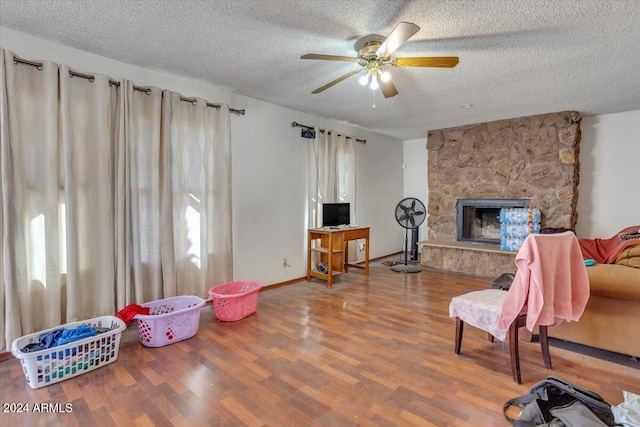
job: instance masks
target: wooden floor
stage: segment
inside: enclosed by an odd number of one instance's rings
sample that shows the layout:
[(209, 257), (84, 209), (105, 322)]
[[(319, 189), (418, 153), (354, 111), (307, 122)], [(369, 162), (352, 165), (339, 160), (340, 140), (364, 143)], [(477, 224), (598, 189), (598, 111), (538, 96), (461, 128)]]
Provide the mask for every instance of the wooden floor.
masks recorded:
[[(195, 426), (509, 426), (502, 414), (503, 402), (523, 393), (550, 373), (599, 393), (611, 404), (621, 403), (623, 389), (640, 394), (640, 370), (551, 347), (554, 371), (544, 370), (539, 344), (521, 343), (523, 385), (516, 385), (511, 378), (508, 348), (503, 342), (488, 343), (485, 334), (471, 327), (466, 328), (460, 356), (454, 355), (454, 321), (448, 317), (448, 303), (453, 296), (489, 286), (490, 280), (428, 270), (416, 274), (392, 273), (387, 266), (373, 262), (368, 281), (358, 269), (341, 276), (330, 290), (321, 281), (302, 282), (261, 292), (258, 313), (240, 321), (228, 323), (216, 321), (211, 306), (202, 309), (199, 333), (191, 339), (162, 348), (145, 348), (139, 344), (137, 330), (131, 326), (123, 333), (118, 361), (90, 373), (37, 390), (29, 389), (17, 359), (0, 362), (0, 389), (3, 411), (0, 416), (1, 426), (112, 426), (116, 425)], [(8, 403), (25, 404), (60, 403), (57, 413), (6, 413)]]

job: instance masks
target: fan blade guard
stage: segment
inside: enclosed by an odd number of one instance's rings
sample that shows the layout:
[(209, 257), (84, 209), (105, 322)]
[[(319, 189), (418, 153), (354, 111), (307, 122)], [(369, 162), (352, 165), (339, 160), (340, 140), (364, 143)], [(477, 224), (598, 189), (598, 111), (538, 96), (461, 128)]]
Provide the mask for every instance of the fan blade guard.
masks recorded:
[(402, 200), (396, 205), (395, 214), (396, 221), (404, 228), (409, 229), (414, 229), (419, 227), (424, 221), (426, 217), (426, 209), (423, 203), (418, 199), (411, 197), (409, 197)]

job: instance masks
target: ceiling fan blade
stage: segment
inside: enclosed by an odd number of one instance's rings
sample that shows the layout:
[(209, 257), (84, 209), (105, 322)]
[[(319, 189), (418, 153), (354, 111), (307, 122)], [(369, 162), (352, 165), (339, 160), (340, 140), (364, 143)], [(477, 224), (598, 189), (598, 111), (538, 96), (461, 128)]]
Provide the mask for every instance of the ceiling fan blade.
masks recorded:
[(338, 61), (353, 62), (357, 62), (357, 58), (353, 57), (339, 56), (334, 55), (312, 54), (305, 54), (300, 57), (300, 59), (306, 59), (323, 60)]
[(360, 68), (362, 69), (354, 70), (334, 80), (315, 90), (310, 93), (314, 94), (317, 94), (323, 91), (344, 80), (362, 71), (363, 69), (364, 68)]
[(459, 61), (459, 57), (408, 57), (404, 58), (397, 58), (390, 63), (394, 66), (405, 67), (437, 67), (452, 68), (456, 66)]
[(394, 84), (390, 81), (385, 82), (381, 81), (380, 82), (380, 88), (385, 98), (389, 98), (394, 96), (398, 94), (398, 92)]
[(381, 44), (376, 53), (381, 57), (388, 57), (397, 49), (416, 33), (420, 30), (420, 27), (412, 23), (406, 22), (400, 22), (386, 40)]

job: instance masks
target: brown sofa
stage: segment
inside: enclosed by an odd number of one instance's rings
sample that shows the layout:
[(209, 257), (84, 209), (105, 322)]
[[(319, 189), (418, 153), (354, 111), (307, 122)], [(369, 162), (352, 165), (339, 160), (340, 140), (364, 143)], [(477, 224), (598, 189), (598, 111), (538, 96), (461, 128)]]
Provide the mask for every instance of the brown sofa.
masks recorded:
[(547, 329), (549, 336), (589, 346), (634, 356), (640, 357), (640, 244), (628, 247), (612, 264), (598, 264), (587, 268), (591, 291), (591, 295), (580, 321), (568, 323), (564, 322), (556, 327)]

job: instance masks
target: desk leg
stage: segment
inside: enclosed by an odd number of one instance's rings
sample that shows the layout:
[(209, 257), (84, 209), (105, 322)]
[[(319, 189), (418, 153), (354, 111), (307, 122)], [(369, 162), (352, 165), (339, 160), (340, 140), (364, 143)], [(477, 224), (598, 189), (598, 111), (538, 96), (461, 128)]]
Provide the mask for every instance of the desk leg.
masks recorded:
[(349, 241), (345, 240), (344, 243), (344, 272), (346, 273), (348, 272), (349, 260), (349, 253), (348, 249), (349, 245)]
[(311, 256), (312, 256), (311, 252), (312, 242), (311, 233), (308, 233), (308, 240), (307, 261), (307, 282), (311, 282), (311, 274), (310, 276), (311, 268)]
[(328, 269), (327, 288), (331, 288), (332, 286), (333, 268), (333, 259), (334, 233), (330, 233), (329, 238), (329, 245), (327, 259)]
[(367, 233), (367, 236), (365, 240), (365, 277), (369, 277), (369, 246), (370, 248), (369, 241), (369, 237)]

